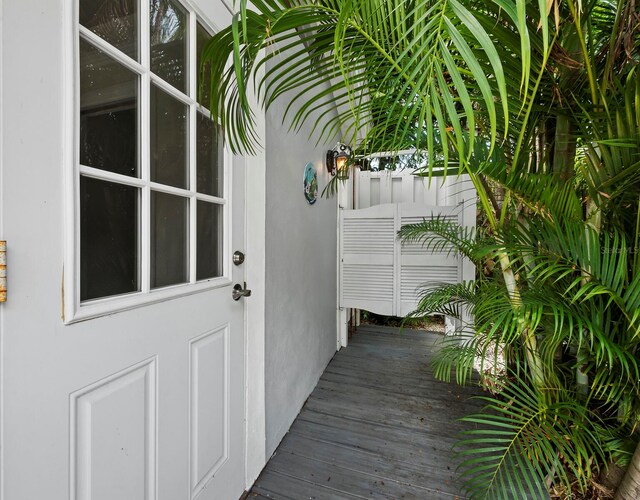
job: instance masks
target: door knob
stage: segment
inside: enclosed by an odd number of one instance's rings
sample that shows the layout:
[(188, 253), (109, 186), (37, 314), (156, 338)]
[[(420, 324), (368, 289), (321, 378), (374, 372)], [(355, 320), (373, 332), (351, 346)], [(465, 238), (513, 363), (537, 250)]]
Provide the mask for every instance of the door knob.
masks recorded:
[(246, 283), (244, 283), (244, 288), (243, 286), (239, 284), (235, 284), (232, 290), (232, 297), (234, 301), (238, 301), (239, 299), (243, 297), (247, 297), (251, 296), (251, 290), (246, 288)]

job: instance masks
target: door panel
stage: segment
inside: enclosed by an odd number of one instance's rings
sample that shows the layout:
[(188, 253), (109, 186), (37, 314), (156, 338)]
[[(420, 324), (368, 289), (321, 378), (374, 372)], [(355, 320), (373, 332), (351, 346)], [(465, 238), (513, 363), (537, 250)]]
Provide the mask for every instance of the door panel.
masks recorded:
[(75, 497), (81, 499), (96, 499), (133, 498), (148, 499), (155, 497), (155, 464), (156, 407), (155, 403), (157, 362), (155, 358), (125, 370), (71, 395), (71, 438), (76, 490)]
[(191, 397), (190, 405), (191, 419), (190, 423), (191, 447), (190, 459), (191, 475), (191, 493), (193, 497), (220, 468), (228, 458), (228, 451), (229, 371), (229, 329), (226, 325), (191, 341), (191, 375), (190, 379)]
[[(223, 256), (215, 255), (211, 273), (224, 276), (184, 287), (178, 296), (171, 287), (156, 291), (143, 289), (151, 281), (148, 270), (139, 274), (141, 293), (156, 294), (151, 303), (127, 303), (123, 309), (100, 308), (70, 324), (65, 324), (64, 312), (72, 301), (81, 300), (64, 283), (76, 278), (74, 268), (79, 239), (80, 203), (73, 125), (77, 115), (77, 42), (75, 0), (2, 0), (5, 27), (2, 46), (3, 73), (2, 176), (0, 197), (4, 239), (8, 240), (10, 301), (2, 306), (2, 486), (3, 500), (104, 500), (221, 500), (238, 498), (244, 488), (245, 428), (245, 357), (244, 300), (232, 301), (232, 284), (245, 282), (244, 267), (231, 265), (231, 250), (244, 250), (245, 159), (227, 157), (225, 201), (220, 205), (225, 227), (214, 227), (209, 235), (224, 234)], [(197, 13), (222, 23), (230, 14), (220, 2), (200, 1), (189, 3), (206, 7)], [(140, 204), (147, 203), (157, 187), (140, 187)], [(197, 210), (188, 211), (190, 228), (197, 224)], [(139, 235), (138, 245), (150, 247), (150, 236)], [(186, 269), (195, 277), (196, 261), (190, 260)], [(141, 208), (140, 217), (151, 217), (150, 209)], [(181, 193), (194, 207), (197, 198)], [(173, 230), (169, 216), (161, 222)], [(187, 230), (191, 249), (196, 241)], [(195, 150), (190, 151), (189, 162), (195, 161)], [(108, 223), (98, 227), (108, 233)]]

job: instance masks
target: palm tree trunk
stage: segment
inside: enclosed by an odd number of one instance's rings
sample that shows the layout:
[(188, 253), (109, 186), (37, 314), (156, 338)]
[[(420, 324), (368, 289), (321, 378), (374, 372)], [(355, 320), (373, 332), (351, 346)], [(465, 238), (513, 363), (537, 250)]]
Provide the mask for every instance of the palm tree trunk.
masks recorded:
[[(555, 143), (553, 157), (552, 172), (565, 182), (570, 182), (575, 174), (576, 140), (574, 136), (574, 124), (567, 115), (561, 114), (556, 117), (555, 128)], [(586, 398), (589, 390), (589, 376), (582, 370), (588, 360), (588, 349), (581, 345), (578, 345), (576, 355), (576, 382), (578, 393)], [(599, 219), (599, 215), (588, 212), (588, 223)], [(595, 211), (595, 204), (591, 203), (588, 208)], [(587, 278), (583, 278), (583, 286), (586, 282)]]
[[(545, 384), (544, 370), (542, 361), (537, 344), (535, 333), (525, 326), (521, 324), (520, 331), (530, 374), (533, 382), (541, 391)], [(478, 194), (479, 201), (488, 217), (491, 228), (496, 231), (499, 222), (502, 208), (499, 208), (494, 196), (489, 195), (491, 189), (483, 179), (468, 168), (467, 172)], [(518, 285), (512, 268), (509, 256), (504, 252), (499, 252), (498, 258), (509, 297), (513, 308), (519, 307), (520, 303), (520, 297)]]
[[(638, 443), (634, 454), (622, 480), (616, 492), (615, 500), (632, 500), (640, 498), (640, 443)], [(633, 240), (637, 248), (640, 235), (640, 197), (637, 210), (636, 223), (636, 229)], [(634, 256), (633, 268), (637, 270), (637, 252)]]
[(570, 118), (565, 115), (558, 115), (556, 119), (555, 140), (555, 148), (553, 162), (553, 172), (557, 174), (563, 181), (568, 182), (575, 174), (576, 141), (574, 136), (573, 125)]
[(640, 496), (640, 443), (636, 448), (635, 452), (620, 485), (617, 490), (615, 496), (615, 500), (637, 500)]
[[(536, 334), (524, 325), (520, 325), (520, 331), (527, 361), (529, 368), (529, 372), (536, 387), (541, 390), (545, 384), (544, 370), (542, 361), (537, 344)], [(478, 199), (489, 219), (489, 223), (494, 232), (497, 228), (501, 213), (501, 209), (493, 196), (489, 195), (491, 189), (483, 179), (468, 168), (467, 172), (478, 194)], [(518, 285), (512, 268), (509, 256), (504, 252), (499, 252), (498, 258), (509, 297), (513, 308), (519, 307), (520, 303), (520, 297)]]
[[(537, 345), (537, 340), (535, 334), (528, 327), (521, 325), (521, 334), (526, 357), (529, 367), (529, 371), (533, 382), (538, 389), (543, 389), (545, 380), (543, 365)], [(519, 307), (520, 303), (520, 298), (519, 291), (513, 270), (509, 258), (505, 253), (501, 253), (499, 258), (506, 287), (510, 297), (513, 308)]]

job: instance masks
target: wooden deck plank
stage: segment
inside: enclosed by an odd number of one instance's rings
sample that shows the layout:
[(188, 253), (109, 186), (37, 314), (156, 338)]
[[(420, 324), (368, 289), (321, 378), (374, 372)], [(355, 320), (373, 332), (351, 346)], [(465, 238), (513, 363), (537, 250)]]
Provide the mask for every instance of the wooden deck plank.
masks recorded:
[[(247, 495), (246, 500), (269, 500), (274, 497), (265, 496), (255, 491), (252, 491)], [(240, 500), (244, 500), (246, 499), (242, 499)]]
[(351, 390), (345, 393), (341, 393), (334, 390), (327, 391), (324, 387), (318, 387), (309, 398), (306, 405), (309, 409), (340, 416), (358, 419), (364, 422), (379, 422), (389, 425), (410, 429), (419, 432), (437, 432), (440, 428), (448, 430), (447, 435), (464, 430), (465, 425), (457, 420), (458, 415), (455, 411), (455, 405), (444, 405), (431, 400), (429, 405), (423, 400), (412, 400), (405, 396), (395, 398), (379, 392), (376, 398), (374, 394), (361, 393)]
[(356, 365), (363, 365), (368, 366), (370, 370), (374, 368), (385, 372), (400, 373), (427, 375), (433, 374), (433, 368), (431, 364), (432, 355), (422, 353), (414, 356), (389, 354), (388, 356), (384, 356), (380, 351), (384, 351), (383, 347), (376, 349), (374, 352), (363, 348), (358, 349), (354, 346), (350, 346), (336, 354), (334, 359), (338, 359), (340, 363), (352, 363)]
[[(428, 361), (416, 365), (406, 366), (400, 366), (400, 362), (394, 362), (385, 364), (375, 360), (370, 360), (365, 357), (359, 358), (348, 358), (336, 355), (326, 370), (333, 371), (343, 369), (348, 369), (355, 370), (359, 375), (359, 377), (364, 379), (374, 377), (379, 373), (383, 376), (400, 377), (407, 380), (407, 385), (411, 385), (411, 382), (418, 381), (430, 387), (435, 385), (435, 387), (447, 383), (434, 380), (434, 371)], [(478, 375), (474, 374), (473, 380), (469, 380), (466, 387), (449, 386), (450, 390), (464, 391), (469, 389), (469, 395), (473, 395), (477, 394), (477, 383)]]
[(349, 340), (351, 341), (356, 340), (359, 335), (364, 333), (380, 335), (409, 336), (414, 336), (422, 338), (426, 336), (432, 338), (439, 337), (443, 334), (434, 332), (409, 328), (401, 328), (396, 327), (362, 324), (357, 329), (356, 334)]
[(390, 397), (398, 396), (433, 406), (456, 407), (456, 409), (462, 406), (464, 413), (481, 407), (482, 402), (476, 398), (477, 394), (477, 387), (470, 390), (460, 390), (456, 387), (446, 383), (416, 384), (407, 384), (399, 377), (379, 375), (372, 377), (355, 377), (351, 373), (332, 369), (327, 369), (317, 387), (331, 391), (346, 385), (354, 392), (377, 394)]
[[(350, 500), (368, 498), (339, 491), (329, 485), (321, 485), (316, 481), (312, 482), (293, 476), (286, 471), (284, 473), (273, 469), (270, 462), (268, 467), (261, 475), (254, 486), (251, 492), (256, 492), (270, 499), (285, 500), (300, 500), (304, 499), (327, 500)], [(295, 474), (301, 474), (296, 469)]]
[(425, 489), (425, 485), (438, 483), (442, 492), (455, 495), (460, 493), (455, 485), (455, 475), (451, 469), (445, 470), (434, 463), (429, 467), (418, 465), (406, 461), (390, 460), (389, 456), (357, 448), (320, 440), (292, 432), (281, 444), (279, 453), (287, 452), (295, 455), (317, 460), (327, 464), (374, 476), (387, 483), (394, 482), (403, 485)]
[(454, 386), (444, 382), (425, 381), (423, 377), (415, 377), (408, 375), (400, 375), (375, 371), (365, 371), (361, 368), (346, 364), (342, 366), (333, 362), (324, 372), (323, 379), (330, 381), (342, 382), (369, 387), (377, 387), (386, 392), (390, 392), (427, 397), (434, 394), (443, 394), (448, 397), (458, 400), (477, 396), (477, 387), (468, 386), (464, 387)]
[(367, 326), (360, 328), (350, 342), (350, 346), (336, 354), (278, 449), (255, 484), (252, 493), (271, 499), (413, 498), (450, 500), (461, 497), (455, 474), (455, 463), (452, 448), (458, 432), (468, 427), (457, 420), (462, 416), (479, 410), (483, 403), (471, 397), (479, 393), (475, 386), (461, 387), (436, 381), (430, 364), (440, 335), (426, 332)]
[(399, 460), (418, 463), (422, 466), (440, 465), (450, 457), (452, 446), (455, 440), (442, 434), (420, 433), (408, 429), (362, 422), (356, 419), (350, 419), (337, 416), (331, 416), (311, 411), (301, 413), (299, 420), (293, 424), (290, 432), (310, 435), (328, 441), (351, 446), (355, 448), (367, 450)]
[(433, 498), (437, 495), (451, 499), (456, 496), (435, 489), (405, 484), (384, 477), (372, 469), (370, 473), (365, 473), (349, 468), (345, 468), (316, 459), (279, 451), (272, 458), (269, 465), (271, 471), (285, 472), (296, 471), (296, 477), (311, 483), (328, 487), (328, 485), (340, 494), (352, 494), (363, 498), (382, 499), (395, 498), (418, 499)]
[(482, 401), (470, 394), (462, 393), (444, 384), (435, 383), (430, 386), (417, 391), (415, 387), (398, 385), (394, 387), (387, 387), (385, 383), (378, 385), (361, 379), (337, 376), (330, 374), (321, 379), (317, 386), (319, 398), (338, 395), (346, 398), (359, 397), (365, 401), (372, 398), (376, 398), (381, 401), (381, 405), (399, 400), (402, 407), (411, 406), (412, 411), (417, 407), (423, 407), (429, 410), (433, 409), (452, 410), (456, 414), (461, 415), (468, 411), (481, 406)]

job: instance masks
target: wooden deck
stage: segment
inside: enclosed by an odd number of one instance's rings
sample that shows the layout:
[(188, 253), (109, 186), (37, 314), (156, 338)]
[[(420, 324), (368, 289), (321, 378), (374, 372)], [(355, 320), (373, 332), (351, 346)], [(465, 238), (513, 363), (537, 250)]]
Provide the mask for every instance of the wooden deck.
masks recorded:
[(457, 419), (480, 408), (480, 401), (470, 399), (478, 390), (438, 382), (433, 378), (430, 361), (438, 335), (424, 332), (367, 326), (361, 326), (347, 348), (337, 352), (288, 433), (256, 482), (248, 498), (293, 499), (413, 498), (426, 500), (462, 498), (456, 481), (455, 466), (451, 449), (455, 436), (463, 427)]

